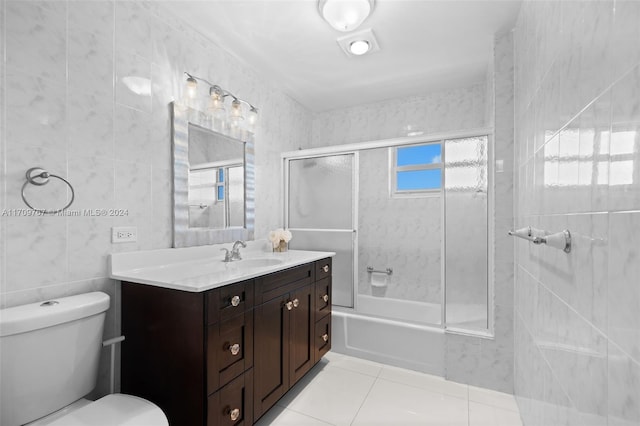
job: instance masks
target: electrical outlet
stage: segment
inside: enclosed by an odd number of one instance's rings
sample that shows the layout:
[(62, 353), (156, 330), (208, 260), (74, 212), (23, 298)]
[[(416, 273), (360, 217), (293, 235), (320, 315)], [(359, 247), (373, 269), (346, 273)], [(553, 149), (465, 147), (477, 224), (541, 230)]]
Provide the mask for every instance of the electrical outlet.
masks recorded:
[(137, 241), (137, 227), (112, 227), (112, 243), (116, 243), (135, 242)]

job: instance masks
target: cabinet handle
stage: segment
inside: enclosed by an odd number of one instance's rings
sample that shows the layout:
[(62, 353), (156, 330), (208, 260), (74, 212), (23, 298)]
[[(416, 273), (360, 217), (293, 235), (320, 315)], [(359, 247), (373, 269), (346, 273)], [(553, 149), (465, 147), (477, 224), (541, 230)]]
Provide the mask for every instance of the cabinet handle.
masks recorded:
[(321, 295), (321, 299), (325, 302), (328, 302), (329, 298), (329, 296), (330, 295), (326, 294), (322, 296)]
[(231, 421), (237, 421), (240, 416), (240, 409), (236, 408), (234, 409), (227, 409), (227, 413), (229, 414)]
[(293, 302), (291, 301), (289, 301), (285, 303), (285, 305), (286, 309), (290, 311), (291, 310), (293, 309)]
[(321, 336), (324, 342), (327, 342), (329, 339), (329, 335), (326, 333)]
[(240, 303), (241, 302), (241, 298), (237, 295), (231, 298), (231, 304), (233, 307), (237, 307)]
[(294, 299), (292, 303), (293, 303), (293, 307), (296, 308), (299, 306), (299, 299), (295, 298), (297, 299)]
[(322, 270), (326, 273), (328, 273), (330, 268), (329, 269), (329, 265), (324, 265), (322, 268)]
[(234, 344), (229, 346), (228, 349), (231, 353), (234, 356), (239, 354), (240, 350), (240, 345), (237, 343)]

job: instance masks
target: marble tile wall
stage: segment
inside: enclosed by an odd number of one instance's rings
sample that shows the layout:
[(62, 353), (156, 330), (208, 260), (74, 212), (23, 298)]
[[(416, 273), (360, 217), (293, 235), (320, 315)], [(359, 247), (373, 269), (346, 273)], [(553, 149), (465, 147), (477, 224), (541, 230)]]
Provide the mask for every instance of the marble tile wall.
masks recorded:
[(516, 125), (515, 130), (515, 225), (558, 231), (566, 228), (572, 232), (573, 248), (571, 254), (519, 240), (513, 242), (516, 256), (515, 279), (515, 393), (525, 425), (640, 425), (640, 321), (637, 314), (640, 307), (639, 267), (640, 227), (640, 25), (640, 3), (633, 1), (527, 1), (523, 3), (515, 32)]
[(489, 258), (493, 258), (493, 270), (489, 270), (489, 279), (493, 286), (493, 294), (489, 294), (490, 305), (493, 309), (493, 337), (488, 338), (457, 334), (446, 334), (446, 354), (445, 359), (446, 377), (451, 380), (511, 393), (513, 389), (513, 364), (514, 360), (513, 345), (513, 242), (506, 232), (513, 225), (513, 129), (514, 103), (513, 34), (510, 32), (496, 35), (494, 42), (493, 63), (488, 69), (493, 73), (489, 79), (492, 90), (488, 90), (489, 106), (488, 121), (494, 128), (493, 156), (496, 163), (493, 176), (493, 210), (489, 212), (489, 233), (493, 235), (493, 245), (489, 245)]
[[(170, 101), (181, 99), (184, 83), (183, 70), (207, 78), (255, 104), (261, 111), (256, 140), (256, 238), (261, 238), (280, 223), (279, 176), (279, 152), (293, 150), (310, 139), (311, 121), (310, 113), (236, 58), (166, 12), (159, 3), (132, 1), (26, 1), (4, 0), (0, 4), (2, 56), (0, 94), (2, 109), (0, 120), (2, 159), (0, 166), (2, 180), (0, 204), (4, 213), (0, 218), (0, 306), (5, 307), (99, 289), (113, 296), (105, 333), (106, 339), (119, 333), (118, 284), (107, 277), (107, 255), (112, 252), (171, 247), (172, 240), (172, 183)], [(73, 209), (126, 209), (126, 216), (67, 216), (29, 217), (13, 215), (10, 210), (26, 208), (19, 195), (26, 169), (37, 165), (68, 179), (76, 190)], [(67, 189), (55, 182), (45, 187), (27, 189), (35, 205), (50, 208), (64, 204)], [(112, 245), (110, 233), (111, 226), (137, 226), (138, 242)], [(104, 393), (106, 382), (102, 379), (97, 394)], [(204, 97), (206, 88), (198, 88)]]
[[(314, 114), (312, 128), (312, 147), (336, 145), (405, 136), (410, 132), (434, 133), (495, 126), (494, 151), (496, 160), (503, 160), (503, 171), (495, 174), (494, 183), (495, 208), (493, 218), (490, 222), (490, 232), (494, 232), (496, 244), (490, 248), (490, 255), (496, 258), (494, 270), (489, 273), (494, 286), (494, 338), (484, 338), (465, 335), (446, 334), (445, 370), (448, 379), (507, 392), (513, 392), (513, 264), (512, 241), (505, 236), (513, 221), (513, 161), (513, 41), (510, 33), (496, 37), (492, 63), (488, 70), (487, 81), (467, 88), (453, 89), (422, 96), (399, 99)], [(361, 205), (360, 219), (361, 223), (373, 212), (363, 210)], [(395, 227), (395, 218), (389, 217), (387, 227)], [(428, 294), (436, 294), (428, 289)]]
[[(360, 151), (359, 184), (358, 198), (359, 208), (358, 270), (359, 274), (358, 293), (411, 301), (441, 304), (441, 239), (442, 235), (441, 206), (441, 199), (439, 195), (417, 198), (390, 198), (389, 193), (388, 173), (380, 171), (389, 170), (389, 148)], [(373, 288), (370, 282), (370, 274), (365, 271), (368, 265), (378, 270), (393, 269), (393, 273), (388, 279), (387, 288)], [(378, 278), (387, 276), (375, 274)]]
[(420, 96), (415, 96), (362, 105), (313, 114), (311, 147), (318, 147), (385, 139), (406, 136), (411, 133), (425, 134), (485, 127), (485, 84), (483, 82), (466, 88), (452, 89)]

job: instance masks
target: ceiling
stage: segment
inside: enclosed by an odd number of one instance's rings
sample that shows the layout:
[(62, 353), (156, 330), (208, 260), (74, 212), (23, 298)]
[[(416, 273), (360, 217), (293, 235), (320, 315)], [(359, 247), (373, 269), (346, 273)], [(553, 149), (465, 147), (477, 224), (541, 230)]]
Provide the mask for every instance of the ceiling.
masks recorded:
[(465, 86), (484, 81), (491, 56), (493, 34), (514, 28), (521, 0), (376, 0), (373, 12), (357, 31), (371, 27), (380, 45), (380, 51), (357, 57), (347, 57), (335, 40), (345, 34), (334, 29), (319, 16), (316, 0), (223, 0), (191, 1), (167, 1), (172, 12), (186, 20), (204, 35), (250, 66), (310, 110), (316, 112)]

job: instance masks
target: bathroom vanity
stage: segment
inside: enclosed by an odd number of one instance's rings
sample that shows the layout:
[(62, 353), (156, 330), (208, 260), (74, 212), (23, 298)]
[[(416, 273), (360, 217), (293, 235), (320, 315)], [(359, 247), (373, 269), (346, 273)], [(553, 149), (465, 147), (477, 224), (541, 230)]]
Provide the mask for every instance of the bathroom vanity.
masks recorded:
[[(121, 346), (121, 392), (139, 396), (154, 402), (165, 411), (171, 425), (251, 425), (276, 403), (331, 348), (331, 257), (335, 253), (290, 251), (286, 253), (262, 254), (226, 264), (216, 260), (192, 260), (184, 262), (163, 263), (161, 254), (156, 266), (131, 267), (137, 261), (126, 258), (139, 254), (114, 254), (111, 259), (112, 277), (122, 280), (122, 332), (126, 339)], [(180, 251), (202, 252), (206, 247), (176, 249)]]

